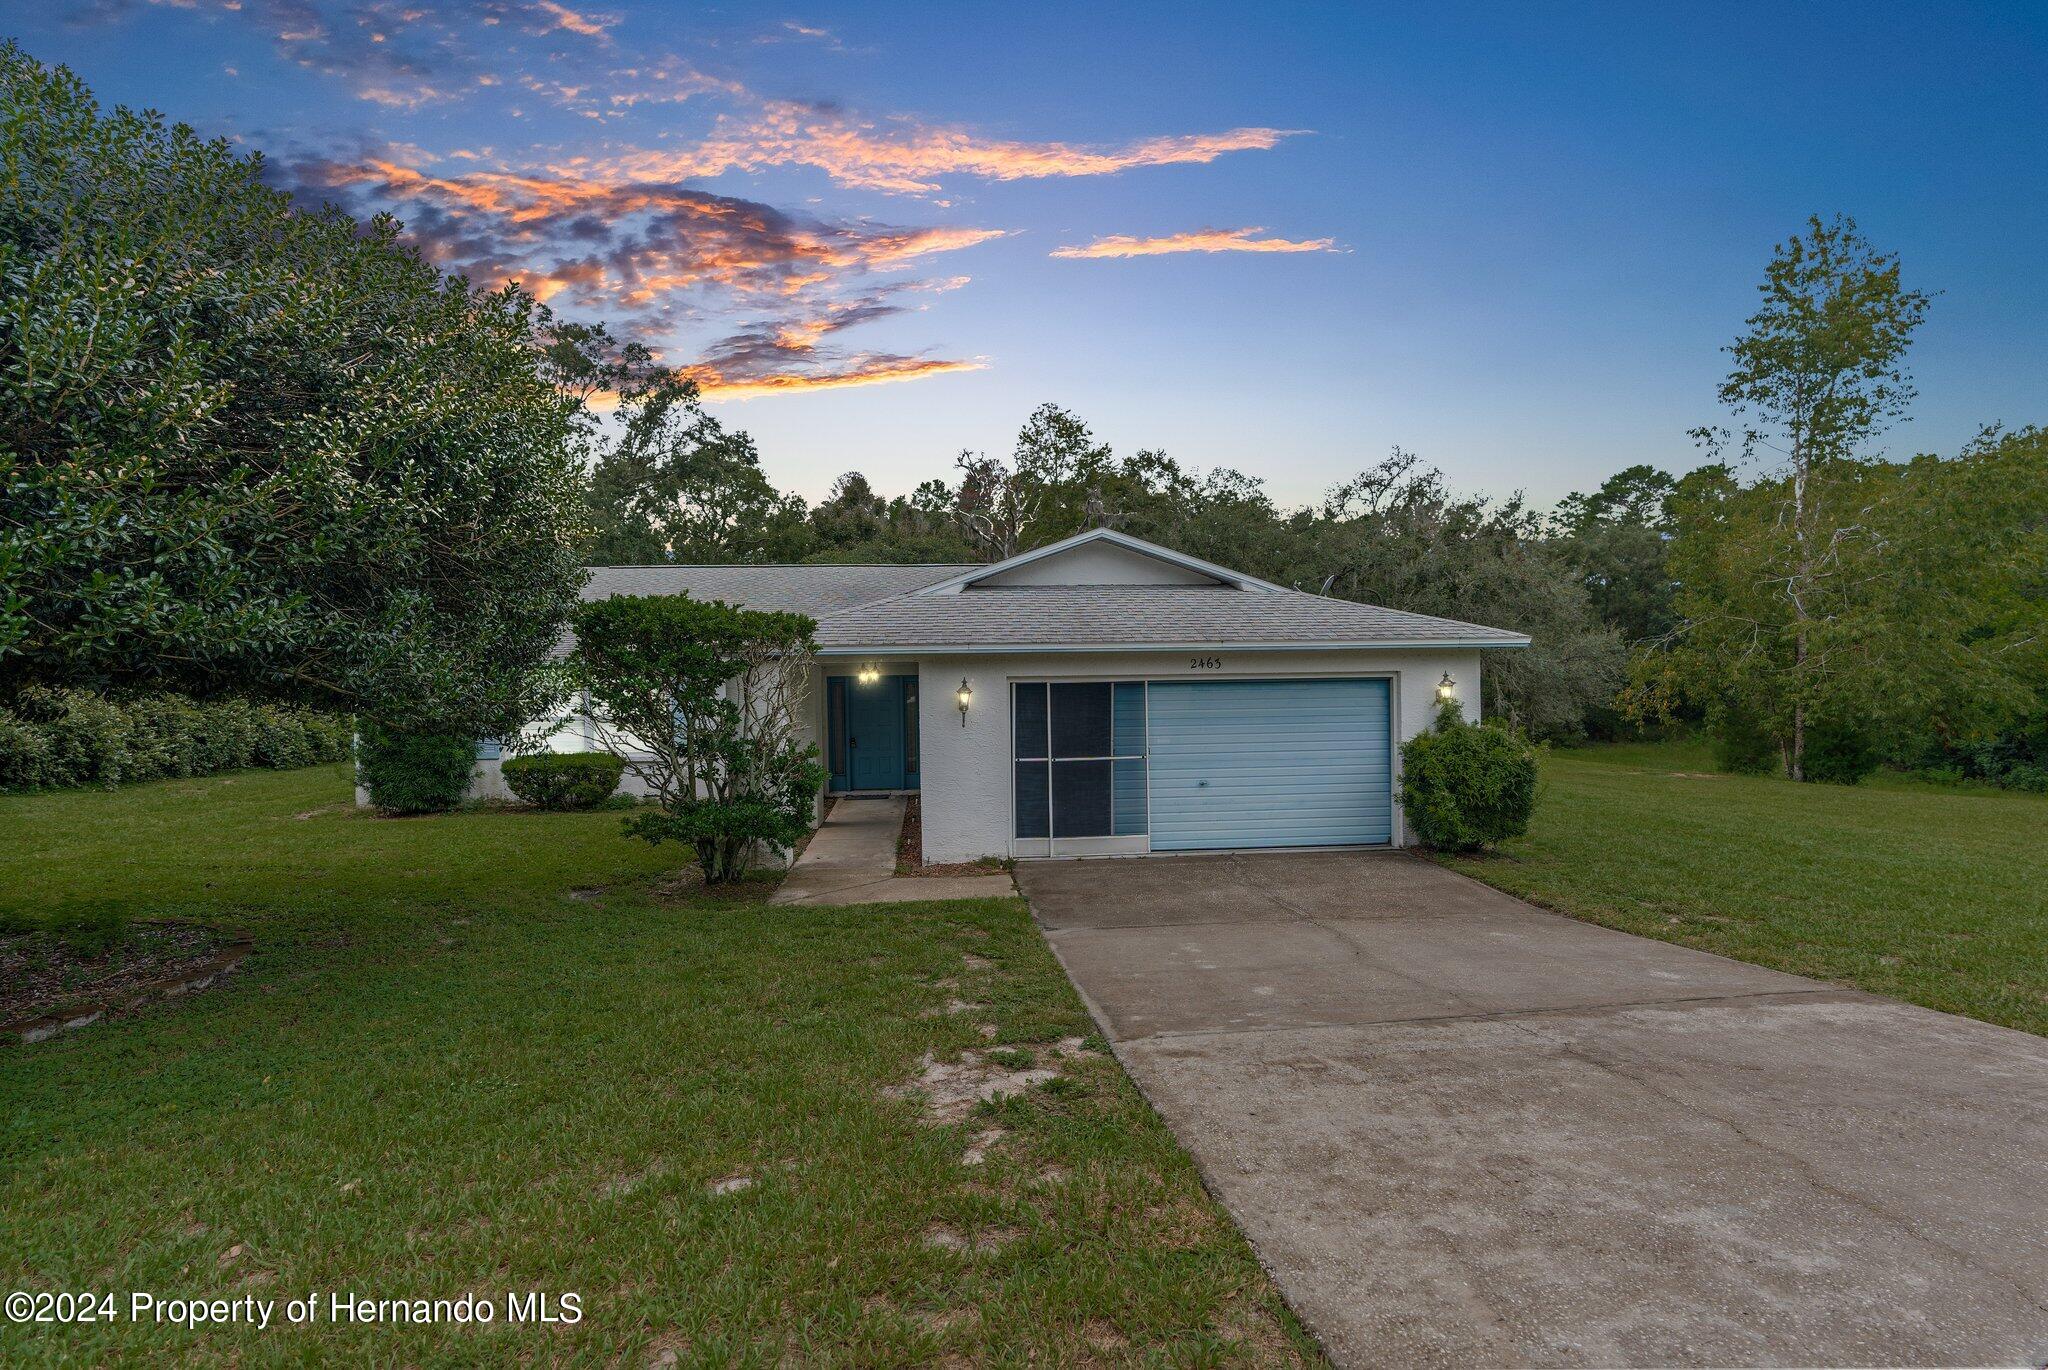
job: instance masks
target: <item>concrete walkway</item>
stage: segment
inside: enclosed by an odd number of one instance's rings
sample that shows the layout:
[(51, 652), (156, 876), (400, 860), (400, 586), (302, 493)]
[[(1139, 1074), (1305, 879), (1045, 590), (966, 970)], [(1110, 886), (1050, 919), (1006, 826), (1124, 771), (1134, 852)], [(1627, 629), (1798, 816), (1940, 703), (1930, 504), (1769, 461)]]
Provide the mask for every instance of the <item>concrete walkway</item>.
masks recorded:
[(2048, 1356), (2048, 1040), (1561, 918), (1404, 854), (1332, 853), (1024, 863), (1018, 878), (1051, 942), (1135, 1078), (1185, 1144), (1295, 1306), (1338, 1361), (1358, 1365), (1639, 1365), (2032, 1364)]
[(907, 800), (900, 796), (839, 799), (769, 902), (773, 904), (851, 905), (1015, 896), (1015, 885), (1008, 874), (977, 876), (899, 876), (895, 873), (898, 840), (903, 824)]

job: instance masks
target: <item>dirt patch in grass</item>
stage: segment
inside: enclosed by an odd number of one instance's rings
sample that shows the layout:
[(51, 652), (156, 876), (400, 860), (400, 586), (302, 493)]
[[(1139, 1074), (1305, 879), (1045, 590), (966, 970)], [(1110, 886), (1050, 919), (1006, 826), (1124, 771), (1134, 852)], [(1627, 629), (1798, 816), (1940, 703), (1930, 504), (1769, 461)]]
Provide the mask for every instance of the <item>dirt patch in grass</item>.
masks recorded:
[(1016, 1240), (1021, 1234), (1016, 1228), (998, 1226), (968, 1231), (946, 1224), (935, 1224), (927, 1228), (923, 1239), (925, 1246), (968, 1254), (984, 1254), (996, 1251)]
[(957, 1123), (970, 1115), (978, 1104), (1012, 1097), (1054, 1079), (1059, 1072), (1040, 1066), (1015, 1064), (1026, 1053), (1014, 1052), (987, 1053), (970, 1049), (962, 1051), (957, 1061), (941, 1062), (928, 1052), (921, 1060), (918, 1076), (903, 1084), (883, 1088), (883, 1096), (894, 1099), (921, 1098), (928, 1122), (935, 1124)]
[(928, 1008), (920, 1011), (919, 1016), (928, 1018), (932, 1017), (953, 1016), (963, 1013), (977, 1012), (990, 1007), (985, 1003), (969, 1001), (953, 996), (942, 1006)]
[(977, 1133), (963, 1153), (961, 1159), (961, 1164), (965, 1166), (978, 1166), (985, 1162), (991, 1150), (1001, 1142), (1009, 1134), (1002, 1128), (990, 1128)]
[(962, 863), (925, 864), (922, 857), (921, 816), (920, 796), (913, 794), (908, 797), (903, 825), (899, 836), (895, 874), (899, 876), (947, 877), (998, 874), (1009, 868), (1008, 863), (995, 858), (985, 858)]
[[(701, 871), (694, 861), (686, 858), (685, 864), (655, 877), (644, 887), (657, 903), (668, 905), (754, 907), (785, 873), (775, 868), (756, 868), (737, 881), (715, 887), (705, 884)], [(600, 894), (611, 894), (613, 890), (601, 890)]]
[(58, 932), (35, 931), (0, 938), (0, 1036), (36, 1041), (67, 1026), (82, 1025), (110, 1012), (117, 1012), (214, 983), (245, 956), (249, 944), (197, 923), (135, 924), (110, 945), (84, 945)]

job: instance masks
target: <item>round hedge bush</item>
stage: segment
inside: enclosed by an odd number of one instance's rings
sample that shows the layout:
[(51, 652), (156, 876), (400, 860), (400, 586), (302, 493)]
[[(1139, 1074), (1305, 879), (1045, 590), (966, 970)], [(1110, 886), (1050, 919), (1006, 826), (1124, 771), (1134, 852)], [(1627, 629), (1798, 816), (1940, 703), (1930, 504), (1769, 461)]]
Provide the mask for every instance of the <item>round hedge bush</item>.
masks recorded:
[(619, 757), (606, 753), (549, 753), (505, 759), (502, 766), (503, 777), (515, 796), (539, 809), (559, 811), (595, 808), (611, 797), (619, 782), (625, 765)]
[(1535, 752), (1521, 739), (1497, 727), (1462, 724), (1416, 736), (1403, 746), (1402, 801), (1407, 824), (1427, 847), (1448, 851), (1469, 851), (1526, 833), (1534, 807), (1537, 775)]
[(445, 811), (458, 806), (466, 795), (476, 756), (475, 741), (467, 736), (443, 733), (400, 732), (365, 723), (357, 747), (358, 774), (374, 806), (388, 813), (406, 815)]

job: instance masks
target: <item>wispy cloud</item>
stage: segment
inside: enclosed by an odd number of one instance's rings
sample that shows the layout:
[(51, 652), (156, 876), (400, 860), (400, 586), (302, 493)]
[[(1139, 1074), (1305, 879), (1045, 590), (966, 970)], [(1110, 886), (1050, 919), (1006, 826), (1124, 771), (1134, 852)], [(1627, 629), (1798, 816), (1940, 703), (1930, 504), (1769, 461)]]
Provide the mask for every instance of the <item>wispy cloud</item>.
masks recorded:
[(1102, 237), (1086, 245), (1064, 245), (1050, 252), (1050, 257), (1066, 259), (1106, 259), (1189, 253), (1245, 252), (1252, 253), (1322, 253), (1343, 251), (1331, 238), (1299, 240), (1256, 236), (1267, 232), (1261, 227), (1228, 230), (1208, 229), (1156, 237), (1113, 235)]
[(821, 25), (808, 24), (794, 20), (784, 20), (773, 29), (758, 35), (753, 42), (762, 45), (793, 42), (816, 43), (834, 52), (848, 52), (847, 45), (831, 30)]
[[(621, 66), (613, 33), (626, 22), (618, 14), (552, 0), (148, 0), (153, 5), (189, 9), (252, 26), (269, 36), (283, 60), (346, 81), (357, 97), (387, 109), (405, 110), (472, 97), (483, 91), (520, 92), (593, 120), (618, 121), (640, 105), (714, 96), (728, 106), (701, 138), (675, 129), (676, 146), (628, 147), (571, 157), (566, 169), (603, 178), (668, 182), (784, 167), (814, 168), (845, 187), (930, 196), (954, 176), (996, 181), (1105, 176), (1141, 168), (1209, 163), (1230, 153), (1269, 149), (1304, 130), (1252, 127), (1154, 136), (1110, 145), (993, 137), (969, 128), (909, 116), (867, 117), (832, 104), (760, 97), (733, 77), (707, 74), (675, 53), (653, 48), (643, 60)], [(772, 40), (842, 44), (824, 27), (790, 19), (771, 31)], [(76, 14), (81, 22), (116, 22), (129, 12), (131, 0), (88, 0)]]
[(546, 16), (554, 22), (549, 26), (588, 37), (603, 38), (608, 30), (619, 22), (619, 16), (593, 13), (589, 14), (580, 13), (552, 0), (534, 0), (532, 12)]
[(886, 354), (856, 354), (829, 368), (800, 371), (772, 372), (750, 376), (728, 375), (708, 363), (684, 368), (684, 373), (697, 382), (701, 393), (712, 399), (736, 399), (901, 382), (986, 369), (987, 362), (980, 359), (956, 360)]
[(606, 157), (574, 159), (571, 164), (644, 179), (681, 179), (788, 166), (811, 167), (850, 187), (923, 195), (940, 190), (944, 176), (966, 176), (998, 181), (1111, 175), (1135, 168), (1208, 163), (1230, 152), (1269, 149), (1300, 130), (1245, 127), (1214, 133), (1159, 136), (1117, 146), (1091, 147), (1057, 141), (1035, 142), (989, 138), (960, 127), (928, 124), (906, 116), (882, 121), (856, 117), (834, 108), (786, 101), (763, 101), (753, 111), (721, 117), (709, 136), (693, 147), (674, 150), (639, 149)]

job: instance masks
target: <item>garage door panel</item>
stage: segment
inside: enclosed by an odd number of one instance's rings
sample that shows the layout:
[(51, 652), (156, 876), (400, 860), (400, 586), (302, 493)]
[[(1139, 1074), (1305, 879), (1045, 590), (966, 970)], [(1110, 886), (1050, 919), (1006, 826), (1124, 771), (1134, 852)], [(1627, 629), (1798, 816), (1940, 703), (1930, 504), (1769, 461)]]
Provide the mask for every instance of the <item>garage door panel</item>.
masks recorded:
[(1376, 844), (1392, 840), (1389, 684), (1383, 679), (1307, 681), (1154, 682), (1150, 692), (1151, 844), (1154, 850), (1235, 847)]

